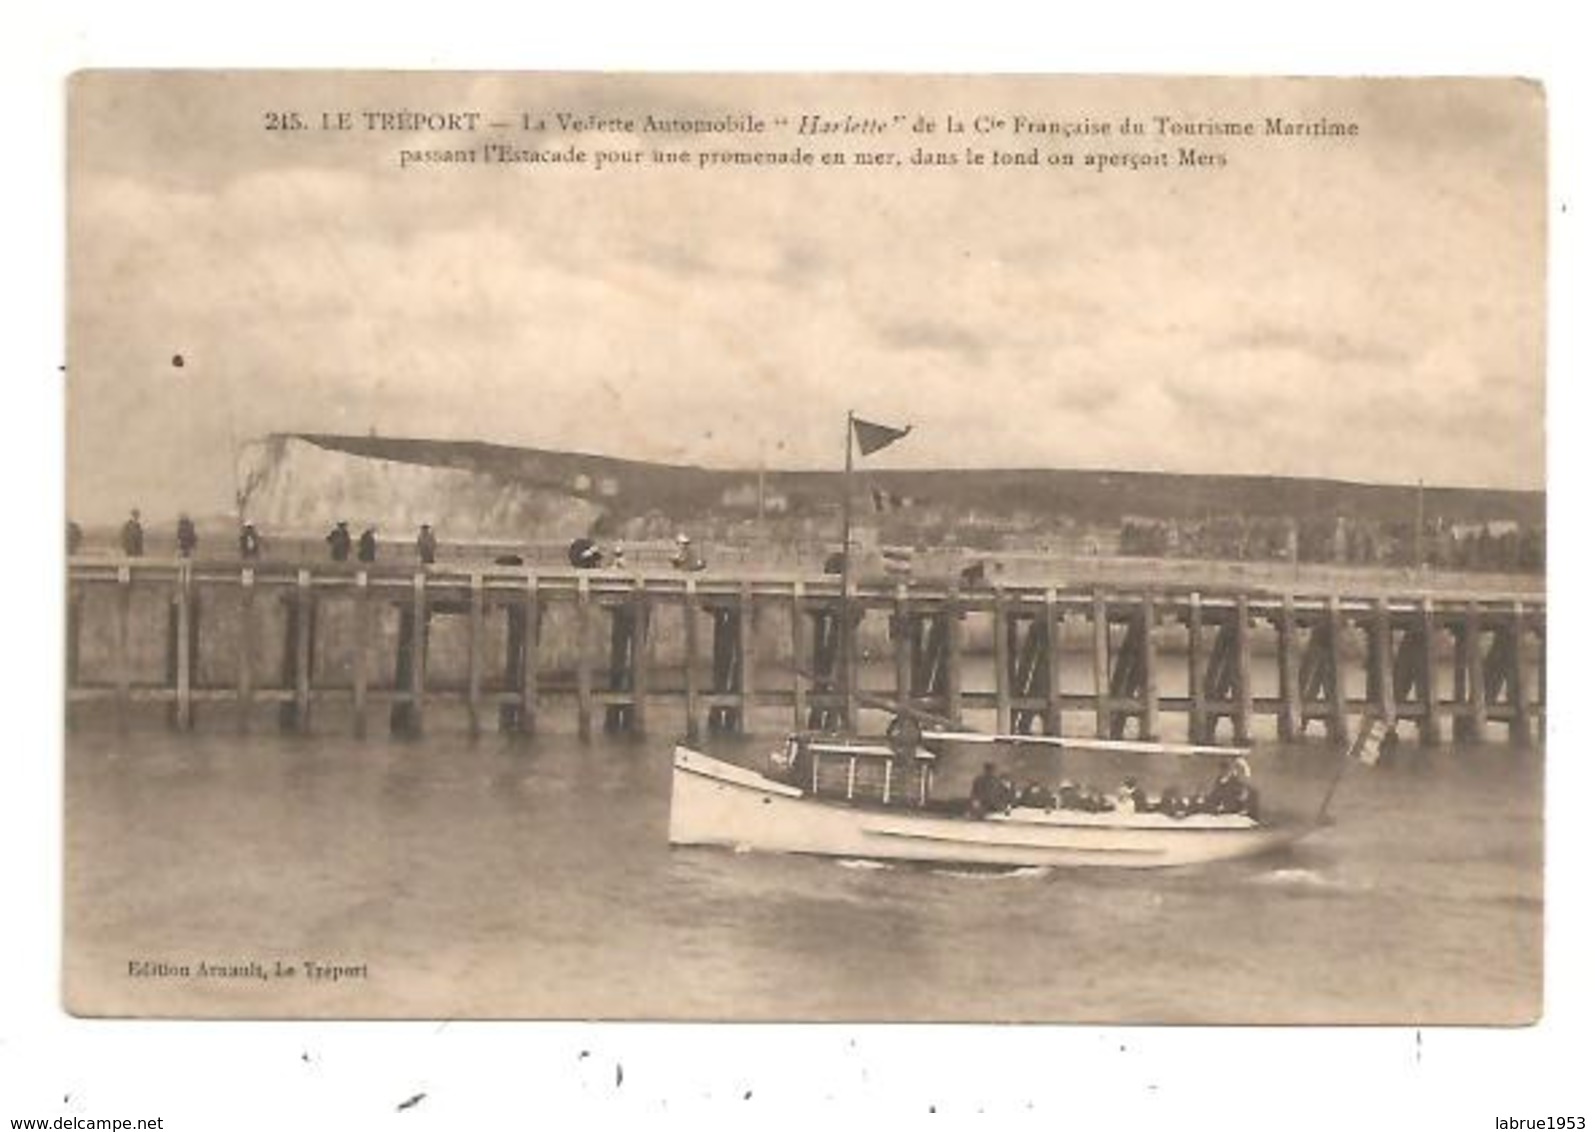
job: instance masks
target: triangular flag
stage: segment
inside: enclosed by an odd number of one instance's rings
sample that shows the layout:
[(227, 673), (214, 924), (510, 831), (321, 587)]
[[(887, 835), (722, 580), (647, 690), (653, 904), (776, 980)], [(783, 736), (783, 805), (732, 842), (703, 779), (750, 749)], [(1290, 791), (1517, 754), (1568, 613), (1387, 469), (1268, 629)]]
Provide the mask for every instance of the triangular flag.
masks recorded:
[(913, 426), (906, 426), (900, 429), (874, 423), (858, 418), (853, 418), (853, 424), (861, 455), (867, 456), (907, 436)]

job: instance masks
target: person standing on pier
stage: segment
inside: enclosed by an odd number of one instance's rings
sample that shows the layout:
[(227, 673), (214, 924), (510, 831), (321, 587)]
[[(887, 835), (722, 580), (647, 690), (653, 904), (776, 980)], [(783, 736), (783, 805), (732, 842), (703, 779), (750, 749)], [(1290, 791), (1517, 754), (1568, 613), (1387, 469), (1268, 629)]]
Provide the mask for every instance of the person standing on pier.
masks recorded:
[(179, 556), (183, 558), (191, 558), (197, 545), (197, 532), (193, 520), (185, 513), (180, 515), (176, 529), (176, 538)]
[(352, 541), (346, 520), (339, 520), (325, 539), (329, 547), (331, 560), (337, 562), (347, 561), (351, 550)]
[(370, 563), (375, 562), (377, 557), (377, 541), (374, 528), (368, 526), (359, 537), (357, 555), (359, 562)]
[(248, 560), (259, 559), (261, 552), (262, 546), (260, 537), (253, 523), (246, 522), (241, 529), (239, 537), (239, 546), (241, 558)]
[(129, 519), (123, 525), (121, 535), (121, 542), (123, 553), (129, 557), (141, 557), (144, 549), (144, 534), (140, 519), (140, 512), (136, 508), (131, 511)]
[(685, 571), (700, 571), (706, 568), (706, 563), (697, 553), (689, 536), (683, 532), (676, 536), (676, 550), (670, 560), (671, 564), (675, 569)]
[(422, 524), (416, 542), (416, 548), (419, 561), (423, 564), (432, 564), (436, 561), (437, 540), (430, 524)]

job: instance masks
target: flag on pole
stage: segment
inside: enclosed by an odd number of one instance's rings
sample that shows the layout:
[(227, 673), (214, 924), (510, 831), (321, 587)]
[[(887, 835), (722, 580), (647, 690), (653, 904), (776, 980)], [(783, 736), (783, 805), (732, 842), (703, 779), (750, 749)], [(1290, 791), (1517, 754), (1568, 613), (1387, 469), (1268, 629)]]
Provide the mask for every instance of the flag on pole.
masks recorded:
[(871, 422), (855, 417), (853, 421), (854, 432), (857, 439), (861, 455), (867, 456), (886, 447), (908, 435), (912, 426), (896, 428)]

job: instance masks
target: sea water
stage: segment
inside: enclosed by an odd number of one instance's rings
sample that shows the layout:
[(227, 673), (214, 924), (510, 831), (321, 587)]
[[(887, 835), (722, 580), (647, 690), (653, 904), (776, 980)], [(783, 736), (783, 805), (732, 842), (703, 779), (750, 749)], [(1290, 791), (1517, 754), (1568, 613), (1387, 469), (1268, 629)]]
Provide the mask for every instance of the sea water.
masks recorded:
[[(1336, 795), (1334, 825), (1279, 856), (1167, 871), (1025, 869), (989, 872), (667, 846), (671, 735), (582, 740), (554, 728), (528, 740), (491, 733), (474, 742), (440, 709), (421, 740), (352, 739), (327, 722), (319, 735), (236, 734), (216, 709), (194, 734), (84, 727), (68, 733), (65, 758), (65, 969), (68, 1007), (89, 1014), (770, 1019), (930, 1019), (1171, 1022), (1527, 1022), (1539, 1014), (1542, 961), (1542, 754), (1498, 743), (1419, 750), (1409, 739), (1389, 767), (1351, 766)], [(1323, 743), (1286, 749), (1262, 743), (1251, 760), (1266, 805), (1312, 808), (1337, 763)], [(753, 766), (780, 741), (775, 729), (717, 751)], [(1104, 787), (1124, 768), (1104, 765)]]

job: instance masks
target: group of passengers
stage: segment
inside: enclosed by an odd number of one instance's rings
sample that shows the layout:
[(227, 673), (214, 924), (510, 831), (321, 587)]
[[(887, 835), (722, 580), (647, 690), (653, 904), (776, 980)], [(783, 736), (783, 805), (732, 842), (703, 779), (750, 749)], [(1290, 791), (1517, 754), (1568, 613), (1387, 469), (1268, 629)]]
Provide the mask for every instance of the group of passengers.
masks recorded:
[(1126, 776), (1113, 794), (1105, 793), (1087, 784), (1064, 779), (1054, 791), (1031, 779), (1020, 788), (1010, 776), (998, 772), (994, 763), (987, 763), (972, 785), (968, 811), (973, 817), (1007, 813), (1015, 809), (1096, 813), (1157, 813), (1177, 819), (1194, 814), (1232, 814), (1258, 818), (1260, 807), (1260, 795), (1250, 781), (1250, 767), (1243, 758), (1229, 759), (1206, 791), (1187, 792), (1176, 784), (1165, 787), (1154, 801), (1133, 776)]

